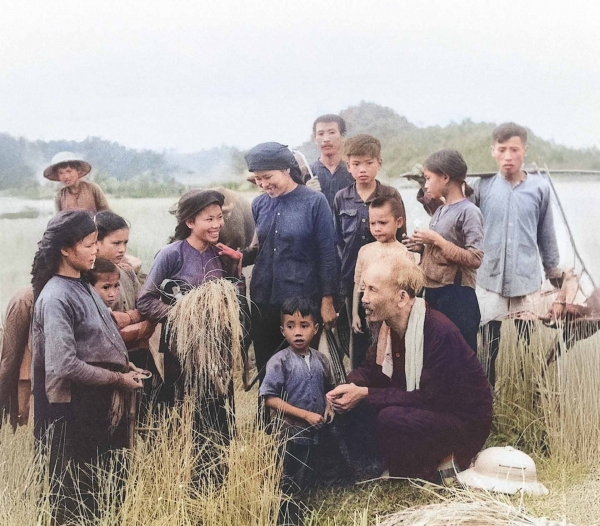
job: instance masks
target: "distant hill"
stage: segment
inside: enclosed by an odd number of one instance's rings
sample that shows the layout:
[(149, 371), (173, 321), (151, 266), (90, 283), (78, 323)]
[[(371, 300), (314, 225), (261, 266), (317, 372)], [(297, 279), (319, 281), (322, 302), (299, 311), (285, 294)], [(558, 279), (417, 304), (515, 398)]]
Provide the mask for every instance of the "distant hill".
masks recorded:
[[(188, 154), (179, 153), (173, 150), (158, 152), (151, 150), (136, 150), (96, 137), (90, 137), (82, 141), (31, 141), (0, 132), (0, 189), (24, 187), (40, 184), (43, 167), (47, 166), (55, 153), (66, 150), (80, 154), (93, 165), (92, 177), (108, 187), (113, 195), (152, 195), (152, 191), (180, 194), (186, 186), (200, 186), (239, 180), (246, 169), (242, 151), (232, 146), (223, 146)], [(418, 127), (390, 108), (366, 102), (344, 109), (340, 114), (347, 122), (349, 136), (359, 133), (370, 133), (382, 141), (383, 177), (392, 178), (409, 170), (417, 163), (422, 163), (428, 154), (442, 148), (455, 148), (462, 152), (471, 171), (486, 171), (496, 169), (490, 154), (491, 134), (497, 123), (476, 123), (468, 119), (460, 123), (452, 123), (446, 126)], [(555, 168), (576, 168), (586, 170), (600, 170), (600, 152), (598, 148), (574, 149), (543, 140), (530, 131), (528, 161)], [(307, 141), (298, 147), (312, 163), (319, 156), (316, 147), (310, 139), (310, 123), (307, 119)]]
[[(455, 148), (463, 154), (471, 172), (492, 171), (496, 169), (490, 150), (492, 131), (500, 123), (476, 123), (468, 119), (460, 123), (453, 123), (446, 126), (438, 126), (419, 128), (391, 109), (372, 103), (363, 102), (343, 110), (340, 114), (346, 121), (348, 130), (347, 137), (360, 133), (368, 133), (378, 138), (382, 143), (382, 156), (383, 160), (382, 175), (386, 177), (394, 177), (409, 170), (417, 163), (422, 163), (429, 154), (443, 148)], [(599, 148), (575, 149), (566, 147), (538, 137), (529, 129), (528, 161), (537, 163), (542, 167), (545, 163), (551, 168), (575, 168), (585, 170), (600, 170), (600, 152)], [(317, 159), (317, 148), (308, 141), (299, 148), (312, 159)]]

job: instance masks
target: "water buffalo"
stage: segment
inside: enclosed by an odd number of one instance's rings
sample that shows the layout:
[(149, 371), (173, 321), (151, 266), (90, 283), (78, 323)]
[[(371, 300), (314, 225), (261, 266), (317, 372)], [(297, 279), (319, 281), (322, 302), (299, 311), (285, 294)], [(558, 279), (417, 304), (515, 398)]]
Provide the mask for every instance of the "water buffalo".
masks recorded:
[(234, 249), (240, 249), (247, 248), (251, 244), (254, 234), (254, 223), (250, 201), (240, 193), (227, 189), (219, 187), (214, 189), (220, 192), (226, 197), (222, 208), (224, 217), (224, 226), (221, 231), (219, 241)]

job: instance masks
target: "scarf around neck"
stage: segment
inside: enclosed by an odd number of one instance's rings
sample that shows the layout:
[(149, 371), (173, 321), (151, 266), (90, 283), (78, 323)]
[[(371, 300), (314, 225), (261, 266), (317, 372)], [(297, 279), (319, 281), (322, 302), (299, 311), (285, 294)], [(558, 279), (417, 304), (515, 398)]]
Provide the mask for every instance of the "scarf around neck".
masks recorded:
[[(409, 392), (420, 388), (420, 379), (423, 366), (423, 349), (424, 335), (423, 335), (426, 306), (425, 300), (421, 298), (415, 298), (415, 302), (410, 313), (405, 338), (405, 347), (406, 351), (405, 362), (405, 371), (407, 390)], [(393, 372), (393, 357), (391, 331), (389, 326), (384, 322), (381, 327), (377, 343), (377, 347), (376, 364), (382, 366), (382, 372), (391, 379)]]

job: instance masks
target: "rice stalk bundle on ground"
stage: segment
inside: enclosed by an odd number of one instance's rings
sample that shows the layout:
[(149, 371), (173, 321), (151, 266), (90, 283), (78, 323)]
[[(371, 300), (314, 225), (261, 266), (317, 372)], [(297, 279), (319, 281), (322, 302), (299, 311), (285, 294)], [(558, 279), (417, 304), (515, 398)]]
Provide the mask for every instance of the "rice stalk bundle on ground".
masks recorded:
[(201, 393), (214, 389), (218, 395), (228, 395), (234, 369), (240, 367), (241, 353), (241, 344), (243, 333), (239, 317), (239, 306), (235, 286), (225, 279), (208, 280), (200, 286), (193, 289), (177, 302), (169, 311), (168, 322), (171, 348), (175, 349), (185, 374), (185, 384), (189, 391), (193, 389)]
[(436, 494), (442, 502), (408, 508), (386, 517), (377, 522), (378, 526), (452, 526), (456, 525), (481, 526), (509, 525), (514, 526), (566, 526), (566, 522), (549, 521), (545, 518), (536, 518), (520, 506), (516, 506), (505, 496), (483, 492), (474, 492), (467, 489), (453, 489), (444, 495)]

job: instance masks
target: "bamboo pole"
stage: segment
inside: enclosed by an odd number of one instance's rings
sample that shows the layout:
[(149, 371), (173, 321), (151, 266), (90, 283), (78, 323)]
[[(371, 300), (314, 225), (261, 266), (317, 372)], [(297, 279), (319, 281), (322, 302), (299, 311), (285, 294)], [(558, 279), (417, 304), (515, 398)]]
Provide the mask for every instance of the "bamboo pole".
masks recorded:
[(566, 214), (561, 202), (558, 194), (547, 166), (545, 166), (543, 170), (537, 169), (538, 173), (544, 176), (548, 181), (556, 201), (556, 203), (567, 231), (574, 253), (576, 259), (582, 267), (581, 274), (585, 274), (591, 282), (595, 290), (596, 284), (592, 276), (587, 269), (582, 257), (579, 252), (576, 245), (574, 236), (567, 220)]

